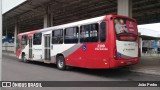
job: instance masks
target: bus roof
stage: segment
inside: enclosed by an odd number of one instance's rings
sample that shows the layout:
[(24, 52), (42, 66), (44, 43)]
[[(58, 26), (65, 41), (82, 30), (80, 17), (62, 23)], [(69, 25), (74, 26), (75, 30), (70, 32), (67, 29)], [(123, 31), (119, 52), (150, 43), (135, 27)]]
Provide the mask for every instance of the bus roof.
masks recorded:
[(124, 17), (126, 16), (116, 15), (103, 15), (105, 16), (101, 16), (97, 17), (84, 20), (79, 21), (66, 24), (59, 25), (46, 28), (42, 29), (35, 30), (31, 31), (18, 34), (19, 35), (24, 35), (32, 33), (42, 32), (52, 30), (62, 29), (66, 28), (71, 27), (82, 25), (86, 25), (87, 24), (100, 22), (104, 20), (107, 16), (112, 16), (116, 17), (117, 16)]

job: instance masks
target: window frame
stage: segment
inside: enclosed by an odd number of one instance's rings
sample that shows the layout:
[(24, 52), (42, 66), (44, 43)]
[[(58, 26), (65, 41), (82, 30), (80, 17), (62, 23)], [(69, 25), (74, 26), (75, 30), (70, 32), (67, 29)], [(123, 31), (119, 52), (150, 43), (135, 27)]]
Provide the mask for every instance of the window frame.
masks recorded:
[[(28, 38), (27, 35), (22, 35), (22, 40), (21, 40), (22, 41), (21, 44), (22, 44), (22, 46), (24, 46), (28, 44)], [(26, 43), (24, 44), (23, 41)], [(24, 39), (24, 37), (26, 38)], [(24, 40), (23, 39), (24, 39)]]
[[(37, 32), (39, 33), (35, 33), (33, 36), (33, 45), (41, 45), (42, 43), (42, 32)], [(38, 35), (36, 34), (41, 34), (40, 43), (36, 44), (38, 43), (35, 43), (35, 35)]]
[[(80, 25), (79, 29), (80, 27), (79, 32), (79, 41), (80, 43), (95, 43), (99, 42), (99, 30), (100, 32), (99, 27), (99, 23), (97, 22), (93, 22), (95, 23), (91, 23)], [(97, 26), (97, 40), (96, 41), (92, 41), (88, 42), (89, 41), (85, 42), (87, 41), (83, 42), (85, 41), (82, 42), (81, 39), (82, 38), (81, 35), (82, 37), (81, 33), (82, 29), (81, 31), (82, 27), (82, 26), (91, 25), (94, 25), (92, 24), (97, 24), (98, 28)], [(90, 36), (91, 26), (90, 26), (89, 34), (88, 34), (90, 38)], [(92, 31), (93, 31), (93, 30), (92, 29)]]
[[(64, 44), (75, 44), (76, 43), (76, 44), (79, 43), (79, 26), (72, 26), (72, 27), (67, 27), (67, 28), (64, 28), (64, 32), (63, 33), (64, 33)], [(74, 43), (72, 42), (72, 43), (66, 43), (65, 40), (66, 39), (66, 30), (70, 28), (76, 28), (76, 35), (78, 35), (77, 37), (77, 42), (75, 42)], [(78, 33), (78, 34), (77, 34)], [(74, 36), (74, 35), (73, 36)]]
[[(64, 29), (54, 29), (56, 30), (52, 30), (52, 37), (51, 44), (63, 44), (64, 42)], [(62, 39), (62, 43), (53, 43), (53, 32), (56, 31), (57, 31), (60, 30), (60, 34), (63, 34), (61, 36), (63, 40)], [(57, 35), (56, 37), (58, 37)], [(55, 37), (55, 36), (54, 35), (54, 37)]]
[[(108, 28), (107, 21), (103, 21), (99, 23), (99, 41), (101, 42), (106, 42), (107, 40), (107, 38), (108, 34), (107, 36), (108, 30)], [(101, 26), (102, 23), (105, 23), (105, 40), (103, 41), (101, 39), (101, 29), (102, 31)]]
[(16, 38), (16, 52), (21, 46), (21, 41), (18, 35)]

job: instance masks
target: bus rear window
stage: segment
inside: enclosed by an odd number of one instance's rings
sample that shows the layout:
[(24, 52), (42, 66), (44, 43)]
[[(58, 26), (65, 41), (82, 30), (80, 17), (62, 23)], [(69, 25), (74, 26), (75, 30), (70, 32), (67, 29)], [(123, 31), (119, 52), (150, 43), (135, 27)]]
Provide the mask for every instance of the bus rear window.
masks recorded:
[(136, 38), (138, 34), (137, 26), (136, 22), (135, 22), (132, 20), (124, 18), (115, 18), (114, 21), (114, 25), (115, 31), (117, 38), (117, 39), (122, 40), (131, 41), (136, 40)]

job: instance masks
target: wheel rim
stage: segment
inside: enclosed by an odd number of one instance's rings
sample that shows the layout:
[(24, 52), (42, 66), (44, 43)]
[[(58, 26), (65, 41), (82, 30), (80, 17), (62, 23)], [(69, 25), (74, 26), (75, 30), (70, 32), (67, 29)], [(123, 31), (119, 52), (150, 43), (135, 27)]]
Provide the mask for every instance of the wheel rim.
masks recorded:
[(64, 64), (63, 60), (58, 60), (58, 66), (61, 68), (63, 68)]
[(24, 54), (23, 57), (23, 61), (26, 62), (26, 58)]

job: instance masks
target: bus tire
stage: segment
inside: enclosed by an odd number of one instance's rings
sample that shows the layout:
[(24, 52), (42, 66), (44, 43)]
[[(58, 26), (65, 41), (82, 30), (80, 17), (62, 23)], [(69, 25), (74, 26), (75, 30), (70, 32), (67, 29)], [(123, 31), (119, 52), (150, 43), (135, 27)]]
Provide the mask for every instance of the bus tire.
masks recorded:
[(57, 68), (61, 70), (65, 70), (66, 69), (66, 65), (65, 60), (63, 56), (58, 56), (57, 59)]
[(22, 53), (22, 61), (26, 63), (29, 61), (27, 60), (26, 57), (25, 53)]

